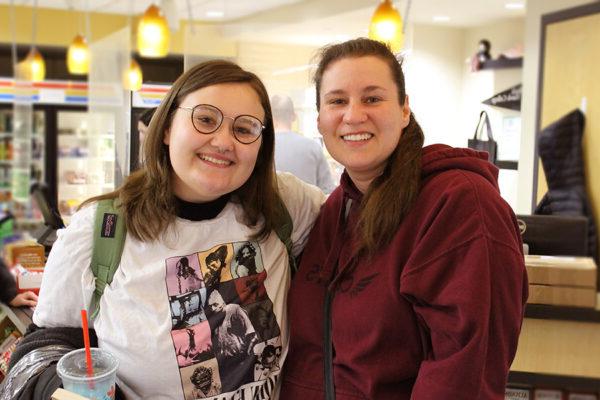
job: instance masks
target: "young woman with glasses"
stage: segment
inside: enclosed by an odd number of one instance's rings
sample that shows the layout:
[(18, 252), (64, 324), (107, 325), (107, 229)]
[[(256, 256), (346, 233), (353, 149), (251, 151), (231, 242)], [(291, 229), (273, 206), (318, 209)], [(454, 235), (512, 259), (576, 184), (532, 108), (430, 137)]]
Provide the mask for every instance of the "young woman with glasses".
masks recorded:
[[(264, 86), (255, 75), (230, 62), (210, 61), (191, 68), (176, 81), (158, 108), (149, 127), (143, 149), (144, 161), (142, 168), (130, 175), (116, 191), (88, 200), (59, 235), (47, 262), (38, 305), (32, 320), (40, 327), (81, 327), (80, 309), (89, 304), (94, 288), (94, 279), (90, 266), (96, 201), (100, 199), (118, 199), (127, 234), (120, 265), (110, 286), (106, 288), (100, 302), (100, 311), (93, 323), (99, 346), (119, 358), (118, 387), (128, 399), (193, 399), (205, 388), (211, 389), (200, 397), (224, 399), (245, 398), (259, 392), (264, 399), (277, 398), (280, 370), (256, 376), (255, 369), (266, 346), (282, 347), (278, 362), (282, 365), (287, 354), (288, 334), (285, 302), (291, 274), (286, 248), (274, 231), (286, 220), (279, 205), (282, 199), (293, 221), (293, 252), (297, 255), (303, 247), (324, 197), (317, 188), (307, 185), (290, 175), (276, 175), (273, 162), (274, 133), (269, 100)], [(236, 257), (250, 242), (256, 251), (253, 270), (237, 268)], [(253, 319), (257, 308), (269, 310), (269, 318), (279, 326), (269, 334)], [(200, 279), (188, 280), (182, 286), (178, 280), (182, 256)], [(210, 279), (214, 253), (221, 255), (218, 279)], [(223, 300), (217, 313), (211, 310), (207, 301), (218, 292)], [(199, 370), (211, 372), (209, 386), (197, 383)], [(190, 348), (194, 349), (192, 358), (177, 357)], [(248, 294), (249, 286), (256, 292)]]

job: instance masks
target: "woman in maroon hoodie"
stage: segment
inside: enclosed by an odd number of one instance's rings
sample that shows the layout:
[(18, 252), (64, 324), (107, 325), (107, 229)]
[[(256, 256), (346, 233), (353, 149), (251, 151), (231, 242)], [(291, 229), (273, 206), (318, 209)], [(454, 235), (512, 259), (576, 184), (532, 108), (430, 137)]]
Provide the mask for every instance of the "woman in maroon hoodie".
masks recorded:
[(519, 233), (513, 211), (500, 195), (497, 182), (498, 169), (487, 161), (487, 154), (441, 145), (423, 147), (423, 133), (410, 110), (400, 63), (384, 44), (366, 39), (357, 39), (323, 48), (315, 77), (319, 128), (329, 153), (346, 168), (339, 187), (329, 196), (315, 225), (290, 292), (291, 344), (286, 362), (281, 398), (287, 400), (306, 399), (416, 399), (420, 400), (503, 399), (509, 367), (515, 355), (527, 294), (527, 280)]

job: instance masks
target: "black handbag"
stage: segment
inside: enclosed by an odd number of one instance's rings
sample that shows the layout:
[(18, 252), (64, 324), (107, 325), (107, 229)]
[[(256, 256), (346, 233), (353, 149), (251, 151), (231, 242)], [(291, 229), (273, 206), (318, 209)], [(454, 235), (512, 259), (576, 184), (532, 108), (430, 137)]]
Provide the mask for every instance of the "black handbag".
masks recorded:
[[(497, 147), (497, 143), (493, 137), (490, 121), (486, 111), (481, 111), (478, 123), (473, 138), (468, 140), (468, 147), (475, 150), (488, 152), (488, 160), (493, 163), (497, 162), (496, 161)], [(482, 140), (484, 125), (487, 130), (487, 140)]]

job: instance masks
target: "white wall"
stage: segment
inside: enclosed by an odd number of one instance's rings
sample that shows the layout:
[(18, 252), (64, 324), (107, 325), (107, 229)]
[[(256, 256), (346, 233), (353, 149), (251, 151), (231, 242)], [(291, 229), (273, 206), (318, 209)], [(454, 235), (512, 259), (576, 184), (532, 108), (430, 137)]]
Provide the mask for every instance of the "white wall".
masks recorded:
[(413, 30), (413, 48), (411, 53), (407, 55), (404, 65), (407, 92), (409, 99), (410, 105), (425, 134), (425, 144), (444, 143), (451, 145), (460, 145), (460, 104), (459, 97), (461, 92), (462, 78), (462, 62), (464, 29), (427, 25), (414, 25)]
[[(483, 105), (483, 101), (502, 91), (522, 82), (522, 68), (487, 70), (471, 72), (470, 67), (470, 59), (478, 51), (478, 44), (481, 39), (486, 39), (491, 42), (491, 58), (496, 59), (509, 49), (523, 46), (524, 19), (519, 18), (501, 20), (479, 27), (466, 29), (464, 37), (464, 48), (462, 68), (461, 121), (461, 134), (459, 145), (465, 147), (472, 136), (476, 127), (480, 111), (485, 110), (490, 118), (494, 138), (498, 143), (498, 158), (506, 160), (517, 160), (519, 152), (519, 145), (518, 132), (511, 136), (504, 130), (505, 118), (515, 118), (518, 122), (521, 114), (517, 111), (513, 111), (491, 106)], [(501, 170), (499, 176), (500, 191), (503, 197), (514, 209), (517, 201), (517, 190), (518, 172), (513, 170)]]
[(580, 5), (595, 2), (588, 0), (527, 0), (527, 12), (525, 24), (525, 53), (523, 73), (523, 89), (522, 110), (523, 114), (519, 164), (518, 195), (516, 207), (517, 213), (529, 214), (532, 210), (533, 182), (534, 154), (538, 84), (541, 20), (542, 15), (564, 9), (572, 8)]

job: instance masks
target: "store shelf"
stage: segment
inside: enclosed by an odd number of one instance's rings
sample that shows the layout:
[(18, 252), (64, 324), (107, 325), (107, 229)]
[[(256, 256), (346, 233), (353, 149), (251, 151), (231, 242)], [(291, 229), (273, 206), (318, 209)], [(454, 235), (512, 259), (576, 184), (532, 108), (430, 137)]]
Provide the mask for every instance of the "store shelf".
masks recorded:
[(523, 385), (537, 387), (547, 387), (560, 388), (564, 390), (568, 390), (586, 392), (600, 392), (600, 379), (566, 376), (562, 375), (544, 374), (511, 371), (509, 374), (508, 381), (509, 385)]
[(0, 308), (5, 314), (13, 323), (18, 330), (24, 335), (28, 327), (32, 322), (33, 309), (25, 307), (17, 308), (8, 306), (4, 303), (0, 303)]
[(495, 165), (500, 169), (518, 170), (518, 161), (496, 160)]
[(503, 69), (514, 68), (521, 68), (523, 64), (523, 58), (500, 58), (496, 59), (489, 60), (483, 63), (480, 69), (481, 70)]
[(546, 319), (567, 321), (600, 323), (600, 310), (589, 308), (568, 307), (560, 306), (555, 306), (536, 304), (527, 304), (526, 308), (525, 317), (535, 319)]

